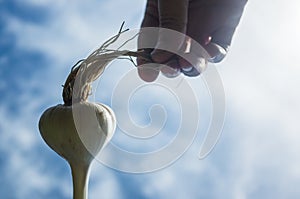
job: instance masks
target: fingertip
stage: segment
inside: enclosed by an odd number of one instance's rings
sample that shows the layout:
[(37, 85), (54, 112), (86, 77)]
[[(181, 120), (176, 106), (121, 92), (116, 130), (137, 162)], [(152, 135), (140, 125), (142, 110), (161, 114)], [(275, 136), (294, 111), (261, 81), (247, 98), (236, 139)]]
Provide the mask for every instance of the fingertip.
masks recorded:
[(198, 57), (196, 62), (194, 62), (198, 64), (192, 64), (186, 60), (180, 57), (178, 61), (181, 67), (181, 71), (185, 76), (194, 77), (199, 76), (201, 73), (206, 67), (206, 60), (204, 58)]
[(176, 68), (172, 68), (168, 66), (163, 66), (161, 69), (162, 74), (167, 77), (170, 78), (174, 78), (180, 75), (180, 69)]
[(174, 78), (180, 75), (180, 65), (179, 67), (177, 59), (173, 59), (169, 61), (164, 65), (160, 67), (162, 68), (160, 69), (163, 75), (169, 78)]
[(138, 68), (138, 74), (141, 79), (146, 82), (152, 82), (156, 80), (159, 74), (159, 70), (156, 64), (149, 64), (145, 65), (145, 64), (143, 65), (139, 65)]
[(192, 77), (196, 77), (200, 75), (202, 73), (196, 69), (197, 68), (190, 66), (192, 67), (186, 68), (182, 68), (181, 71), (185, 76)]

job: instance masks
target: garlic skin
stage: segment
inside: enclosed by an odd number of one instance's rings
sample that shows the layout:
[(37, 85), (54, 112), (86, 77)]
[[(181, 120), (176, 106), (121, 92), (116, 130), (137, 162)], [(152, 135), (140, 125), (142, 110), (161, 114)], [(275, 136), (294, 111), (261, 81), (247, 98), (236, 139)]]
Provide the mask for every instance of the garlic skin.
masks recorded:
[(113, 136), (116, 126), (116, 119), (112, 110), (108, 107), (102, 104), (98, 104), (87, 102), (82, 102), (71, 105), (73, 106), (58, 105), (47, 109), (42, 115), (39, 121), (39, 129), (42, 137), (47, 144), (56, 152), (70, 163), (82, 163), (89, 164), (94, 158)]
[(47, 145), (62, 157), (67, 160), (71, 168), (73, 183), (73, 199), (88, 199), (88, 186), (90, 166), (94, 158), (109, 141), (113, 136), (116, 126), (116, 119), (113, 111), (108, 107), (102, 104), (98, 104), (82, 101), (83, 102), (76, 103), (70, 106), (64, 105), (58, 105), (48, 108), (42, 115), (39, 121), (39, 127), (40, 133)]

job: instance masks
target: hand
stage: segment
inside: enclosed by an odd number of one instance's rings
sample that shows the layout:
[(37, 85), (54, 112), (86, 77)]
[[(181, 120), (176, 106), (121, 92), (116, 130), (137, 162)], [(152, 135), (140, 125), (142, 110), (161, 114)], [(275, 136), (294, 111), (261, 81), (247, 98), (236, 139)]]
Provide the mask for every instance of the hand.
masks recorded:
[[(167, 35), (160, 31), (155, 35), (156, 39), (152, 41), (155, 49), (144, 49), (152, 59), (152, 63), (148, 66), (149, 62), (142, 59), (137, 59), (139, 76), (144, 80), (150, 82), (155, 80), (160, 72), (169, 77), (176, 77), (181, 72), (189, 76), (195, 76), (199, 75), (206, 65), (207, 61), (214, 62), (220, 62), (225, 56), (235, 30), (238, 24), (247, 0), (148, 0), (145, 15), (141, 27), (158, 27), (165, 28), (177, 31), (187, 35), (188, 37), (181, 37), (170, 41)], [(188, 46), (193, 48), (191, 38), (202, 45), (209, 55), (209, 58), (203, 56), (196, 52), (190, 51), (186, 53), (196, 53), (198, 58), (192, 64), (173, 53), (161, 50), (161, 46), (172, 46), (172, 49), (181, 53), (186, 52)], [(145, 39), (140, 35), (138, 45), (142, 46)], [(165, 67), (157, 67), (156, 63), (165, 65)]]

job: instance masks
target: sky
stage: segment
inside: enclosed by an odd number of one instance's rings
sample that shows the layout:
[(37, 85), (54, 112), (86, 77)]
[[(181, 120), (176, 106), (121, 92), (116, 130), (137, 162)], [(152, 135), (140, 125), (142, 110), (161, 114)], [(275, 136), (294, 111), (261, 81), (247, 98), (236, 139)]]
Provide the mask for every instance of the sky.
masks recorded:
[[(118, 171), (95, 161), (92, 167), (89, 188), (89, 198), (120, 199), (139, 198), (143, 199), (220, 198), (224, 199), (281, 198), (295, 199), (300, 197), (300, 162), (299, 153), (300, 149), (299, 120), (300, 106), (299, 101), (300, 69), (297, 60), (298, 56), (300, 28), (298, 24), (300, 18), (299, 1), (291, 0), (287, 3), (279, 0), (253, 0), (248, 2), (243, 17), (234, 37), (231, 48), (225, 60), (216, 66), (223, 83), (226, 99), (226, 116), (221, 136), (213, 151), (204, 159), (198, 159), (199, 148), (203, 142), (211, 113), (209, 94), (201, 77), (187, 80), (195, 91), (201, 112), (198, 132), (192, 144), (179, 159), (162, 169), (147, 173), (135, 174)], [(67, 163), (49, 148), (42, 139), (38, 130), (38, 119), (46, 108), (61, 103), (62, 85), (72, 65), (89, 54), (106, 40), (117, 32), (122, 22), (126, 21), (125, 28), (137, 29), (142, 19), (145, 4), (144, 0), (119, 1), (115, 0), (106, 1), (92, 0), (87, 3), (82, 1), (51, 0), (0, 0), (0, 176), (0, 198), (11, 199), (27, 199), (52, 198), (63, 199), (72, 198), (72, 188), (70, 171)], [(130, 140), (119, 128), (111, 141), (129, 151), (153, 151), (166, 145), (172, 137), (179, 119), (176, 102), (169, 93), (160, 88), (150, 89), (143, 92), (136, 92), (129, 104), (132, 113), (131, 119), (142, 125), (149, 123), (148, 110), (152, 103), (163, 104), (168, 114), (163, 135), (153, 141)], [(111, 105), (112, 93), (116, 80), (135, 67), (121, 59), (106, 70), (96, 87), (95, 100)]]

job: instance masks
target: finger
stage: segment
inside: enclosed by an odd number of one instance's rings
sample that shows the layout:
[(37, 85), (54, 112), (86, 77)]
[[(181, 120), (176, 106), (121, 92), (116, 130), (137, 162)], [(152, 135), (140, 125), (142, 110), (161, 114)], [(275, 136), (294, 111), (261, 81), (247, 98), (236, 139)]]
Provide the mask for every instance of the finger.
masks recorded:
[(187, 68), (194, 67), (199, 68), (200, 66), (203, 67), (203, 59), (201, 58), (209, 58), (205, 49), (199, 44), (196, 41), (189, 38), (182, 47), (180, 51), (180, 55), (182, 56), (178, 56), (178, 61), (180, 68)]
[(158, 49), (154, 49), (151, 53), (151, 57), (154, 62), (159, 63), (164, 63), (168, 62), (168, 61), (176, 56), (172, 53), (165, 50)]
[(227, 53), (227, 50), (223, 48), (223, 47), (215, 43), (211, 42), (205, 46), (204, 47), (205, 49), (208, 53), (210, 57), (208, 60), (210, 62), (214, 63), (218, 63), (222, 61), (225, 57)]
[[(195, 41), (191, 39), (193, 38), (188, 37), (187, 38), (184, 44), (180, 50), (180, 52), (177, 61), (182, 73), (188, 76), (192, 77), (200, 75), (202, 71), (206, 68), (206, 62), (204, 58), (202, 58), (206, 56), (201, 53), (205, 50)], [(208, 37), (207, 42), (209, 42), (209, 38)]]
[(225, 49), (227, 49), (231, 44), (232, 39), (240, 20), (243, 13), (244, 7), (247, 2), (247, 0), (243, 0), (239, 1), (234, 1), (229, 4), (230, 5), (224, 6), (224, 7), (221, 12), (217, 12), (219, 13), (215, 16), (215, 18), (217, 29), (213, 32), (212, 37), (212, 42), (217, 44), (221, 46)]
[[(216, 1), (212, 1), (203, 3), (203, 1), (198, 1), (190, 1), (188, 17), (187, 31), (187, 35), (188, 35), (204, 46), (211, 42), (215, 43), (221, 46), (225, 49), (231, 44), (232, 37), (239, 22), (245, 5), (248, 0), (231, 1), (227, 3), (224, 3)], [(205, 42), (207, 36), (211, 37), (210, 42)]]
[(174, 78), (180, 75), (180, 70), (177, 58), (174, 58), (170, 60), (166, 63), (162, 65), (161, 66), (160, 70), (164, 76), (165, 76), (169, 78)]
[(188, 61), (180, 57), (178, 61), (181, 67), (181, 72), (185, 75), (191, 77), (199, 76), (205, 69), (207, 65), (207, 63), (206, 59), (202, 57), (198, 57), (196, 61), (196, 64), (192, 64)]
[(185, 39), (186, 25), (187, 25), (188, 9), (189, 0), (158, 0), (159, 23), (159, 34), (157, 43), (155, 49), (162, 49), (175, 52), (179, 50)]
[(175, 54), (165, 51), (157, 49), (152, 53), (151, 53), (153, 61), (154, 61), (161, 64), (161, 66), (160, 70), (165, 77), (171, 78), (178, 77), (176, 76), (180, 75), (180, 66), (178, 62), (178, 56)]
[[(150, 58), (150, 54), (155, 46), (157, 42), (158, 35), (158, 31), (154, 28), (147, 28), (150, 27), (157, 27), (159, 26), (158, 7), (157, 0), (148, 0), (147, 3), (145, 12), (143, 20), (141, 25), (141, 29), (138, 36), (138, 50), (141, 50), (149, 54)], [(137, 60), (137, 65), (145, 64), (146, 63), (143, 59), (143, 58), (138, 57)]]
[(138, 67), (138, 74), (141, 79), (147, 82), (152, 82), (156, 80), (158, 76), (160, 71), (159, 69), (159, 65), (155, 63), (146, 63), (144, 64), (140, 64)]
[(187, 76), (193, 77), (196, 76), (200, 75), (206, 68), (207, 66), (207, 61), (209, 57), (207, 54), (207, 52), (198, 44), (195, 41), (191, 40), (191, 44), (189, 46), (189, 51), (186, 51), (181, 54), (183, 56), (178, 57), (178, 63), (181, 69), (181, 72)]
[(161, 69), (162, 74), (166, 77), (170, 78), (174, 78), (180, 75), (181, 72), (180, 69), (176, 68), (172, 68), (167, 66), (163, 66)]
[(201, 73), (195, 68), (191, 66), (192, 67), (186, 68), (182, 68), (181, 71), (185, 76), (191, 77), (195, 77), (200, 75)]
[(160, 27), (174, 30), (185, 34), (188, 17), (188, 10), (189, 0), (158, 0), (159, 18), (160, 23)]
[(158, 4), (157, 0), (148, 0), (146, 6), (144, 17), (142, 21), (141, 27), (159, 27), (159, 21)]
[[(142, 57), (138, 57), (137, 60), (138, 70), (138, 74), (141, 79), (147, 82), (151, 82), (155, 81), (157, 77), (159, 74), (159, 67), (157, 64), (153, 63), (147, 59), (143, 59)], [(150, 54), (152, 50), (152, 49), (145, 49), (144, 52), (145, 56), (149, 55), (150, 58)]]
[[(184, 36), (184, 41), (182, 45), (181, 45), (179, 50), (175, 51), (176, 53), (177, 54), (172, 53), (165, 50), (158, 49), (154, 49), (154, 50), (151, 54), (152, 60), (158, 63), (166, 63), (172, 60), (173, 59), (178, 59), (178, 54), (181, 54), (181, 52), (190, 52), (191, 42), (191, 38)], [(174, 68), (180, 68), (180, 66), (176, 60), (176, 64), (173, 64), (171, 61), (169, 65), (170, 66)]]

